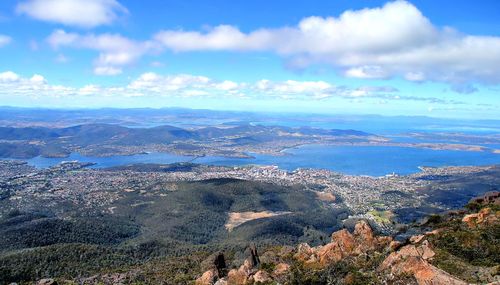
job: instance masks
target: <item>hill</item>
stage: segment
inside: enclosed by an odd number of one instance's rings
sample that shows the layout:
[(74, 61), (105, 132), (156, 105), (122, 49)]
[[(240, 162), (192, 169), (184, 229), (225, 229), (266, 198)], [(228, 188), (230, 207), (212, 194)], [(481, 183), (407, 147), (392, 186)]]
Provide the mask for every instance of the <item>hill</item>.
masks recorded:
[(260, 146), (272, 151), (278, 151), (285, 147), (305, 143), (315, 143), (331, 140), (369, 141), (370, 134), (352, 130), (326, 130), (314, 128), (294, 128), (270, 126), (256, 126), (247, 124), (232, 126), (204, 127), (193, 129), (184, 129), (168, 125), (146, 128), (133, 128), (110, 124), (98, 124), (94, 123), (61, 128), (35, 127), (0, 127), (0, 158), (32, 158), (37, 156), (52, 157), (67, 157), (72, 151), (95, 156), (110, 156), (120, 154), (135, 154), (147, 151), (157, 151), (170, 152), (193, 155), (220, 154), (227, 156), (241, 156), (243, 151), (238, 148), (245, 145), (245, 152), (254, 150), (258, 151)]
[[(123, 191), (118, 199), (109, 206), (110, 211), (95, 213), (73, 206), (66, 201), (48, 208), (40, 205), (40, 212), (11, 211), (0, 219), (0, 255), (1, 279), (5, 281), (17, 281), (38, 279), (47, 276), (69, 277), (82, 274), (87, 275), (105, 270), (115, 270), (146, 263), (156, 258), (181, 256), (210, 250), (241, 250), (250, 240), (264, 245), (290, 244), (305, 241), (315, 244), (326, 237), (327, 233), (339, 228), (341, 219), (347, 217), (348, 209), (334, 209), (316, 198), (314, 193), (300, 187), (284, 187), (265, 183), (232, 179), (213, 179), (203, 181), (170, 183), (162, 196), (149, 196), (137, 191)], [(229, 213), (251, 212), (256, 213), (265, 212), (288, 214), (247, 220), (228, 232), (226, 225)], [(55, 212), (64, 211), (62, 216)]]

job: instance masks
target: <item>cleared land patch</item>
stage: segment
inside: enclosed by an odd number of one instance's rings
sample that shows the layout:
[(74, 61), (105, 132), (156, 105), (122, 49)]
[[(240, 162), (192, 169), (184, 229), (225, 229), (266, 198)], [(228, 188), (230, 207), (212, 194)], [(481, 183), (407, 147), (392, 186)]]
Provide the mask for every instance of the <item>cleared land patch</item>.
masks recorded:
[(324, 192), (314, 191), (318, 199), (322, 201), (330, 202), (334, 202), (336, 199), (336, 198), (333, 194), (328, 192)]
[(264, 218), (272, 217), (282, 215), (289, 214), (293, 212), (282, 211), (276, 212), (269, 211), (255, 212), (248, 211), (250, 212), (228, 212), (229, 218), (225, 226), (225, 227), (228, 231), (232, 231), (232, 229), (246, 222), (257, 219)]

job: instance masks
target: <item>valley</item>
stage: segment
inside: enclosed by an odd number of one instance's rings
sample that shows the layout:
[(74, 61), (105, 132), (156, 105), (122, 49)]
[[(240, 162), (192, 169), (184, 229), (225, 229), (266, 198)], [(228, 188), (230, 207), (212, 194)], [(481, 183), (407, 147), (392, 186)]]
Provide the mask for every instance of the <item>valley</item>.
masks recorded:
[[(424, 168), (419, 173), (405, 176), (391, 175), (383, 177), (351, 176), (325, 170), (301, 169), (290, 172), (271, 166), (225, 167), (183, 163), (167, 165), (135, 165), (101, 169), (89, 169), (87, 164), (68, 162), (46, 169), (38, 169), (19, 161), (1, 161), (0, 166), (0, 212), (2, 243), (0, 247), (0, 264), (17, 264), (17, 270), (1, 273), (9, 280), (31, 280), (48, 276), (57, 277), (92, 274), (107, 268), (114, 270), (197, 252), (242, 251), (249, 242), (256, 242), (262, 247), (306, 242), (312, 245), (321, 244), (331, 232), (353, 224), (360, 219), (370, 221), (376, 231), (404, 240), (411, 233), (406, 233), (407, 225), (419, 221), (427, 215), (459, 208), (472, 197), (498, 188), (500, 184), (500, 170), (497, 166), (467, 167)], [(81, 259), (75, 252), (95, 257)], [(36, 268), (47, 268), (43, 271), (32, 271)], [(69, 266), (60, 267), (62, 260)]]

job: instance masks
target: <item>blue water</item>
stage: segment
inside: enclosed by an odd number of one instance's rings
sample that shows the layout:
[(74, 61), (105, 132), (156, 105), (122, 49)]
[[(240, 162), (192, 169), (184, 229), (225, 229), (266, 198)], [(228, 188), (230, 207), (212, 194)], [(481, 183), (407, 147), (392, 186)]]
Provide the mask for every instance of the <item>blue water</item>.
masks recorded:
[(453, 133), (458, 132), (478, 135), (482, 134), (486, 135), (499, 134), (500, 130), (498, 120), (486, 121), (455, 120), (428, 118), (424, 117), (419, 118), (405, 117), (353, 116), (349, 116), (334, 118), (330, 117), (309, 119), (308, 117), (302, 117), (298, 116), (294, 119), (288, 118), (252, 122), (255, 124), (271, 126), (301, 127), (305, 126), (317, 128), (330, 129), (351, 129), (358, 130), (379, 135), (391, 135), (412, 132), (434, 132)]
[(37, 157), (27, 160), (28, 164), (40, 168), (45, 168), (50, 167), (65, 161), (70, 161), (91, 162), (96, 164), (90, 167), (93, 168), (104, 168), (118, 166), (141, 163), (149, 163), (166, 164), (180, 162), (184, 162), (192, 160), (195, 157), (177, 155), (166, 153), (159, 153), (141, 154), (126, 156), (120, 156), (122, 155), (107, 157), (98, 157), (84, 156), (77, 153), (72, 153), (69, 157), (63, 158), (51, 158)]
[(355, 175), (381, 176), (389, 173), (406, 174), (414, 173), (419, 171), (418, 166), (448, 166), (471, 165), (483, 165), (500, 164), (500, 154), (495, 154), (488, 152), (473, 152), (423, 149), (403, 147), (373, 146), (341, 146), (307, 145), (286, 150), (284, 156), (276, 156), (252, 154), (255, 158), (248, 159), (242, 158), (231, 158), (208, 156), (194, 159), (190, 156), (184, 156), (162, 153), (156, 153), (127, 156), (99, 157), (89, 157), (73, 154), (67, 158), (45, 158), (39, 157), (28, 160), (29, 164), (38, 167), (49, 167), (62, 161), (73, 160), (96, 163), (95, 168), (99, 168), (138, 163), (157, 163), (164, 164), (191, 161), (204, 164), (230, 166), (253, 165), (276, 165), (283, 169), (292, 171), (298, 168), (320, 168)]

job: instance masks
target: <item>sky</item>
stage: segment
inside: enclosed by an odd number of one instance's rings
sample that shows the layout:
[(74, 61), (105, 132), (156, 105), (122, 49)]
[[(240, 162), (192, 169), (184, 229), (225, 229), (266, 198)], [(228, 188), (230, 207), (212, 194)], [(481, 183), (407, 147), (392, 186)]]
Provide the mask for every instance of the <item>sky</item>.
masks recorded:
[(0, 5), (0, 106), (59, 108), (91, 108), (182, 107), (202, 109), (345, 114), (416, 115), (455, 118), (500, 119), (500, 1), (493, 0), (473, 1), (418, 1), (278, 0), (232, 1), (148, 0), (1, 0)]

